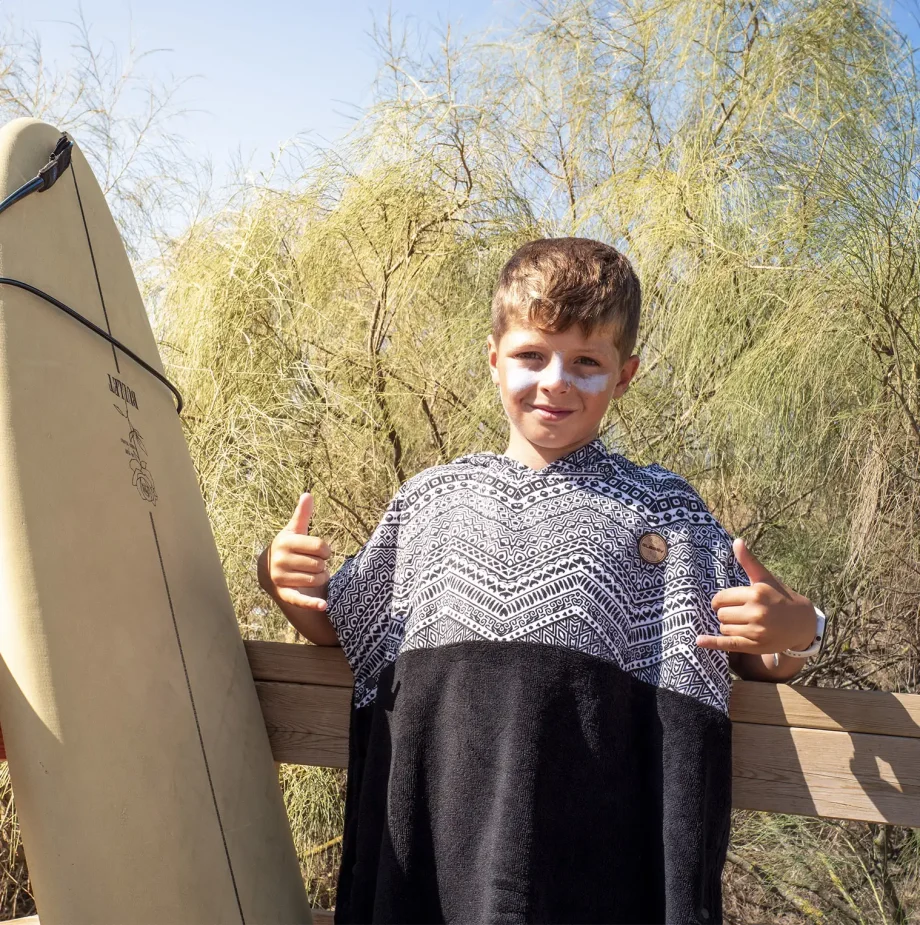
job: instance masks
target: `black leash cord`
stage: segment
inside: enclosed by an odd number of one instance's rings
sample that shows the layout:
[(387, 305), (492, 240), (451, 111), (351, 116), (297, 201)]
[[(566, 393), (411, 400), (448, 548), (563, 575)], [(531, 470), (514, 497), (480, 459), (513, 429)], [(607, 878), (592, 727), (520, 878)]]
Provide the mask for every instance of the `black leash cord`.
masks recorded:
[[(129, 348), (94, 323), (51, 295), (27, 283), (10, 278), (0, 277), (0, 285), (8, 285), (32, 293), (65, 313), (101, 337), (130, 358), (167, 387), (176, 399), (177, 413), (181, 413), (184, 402), (178, 389), (164, 376)], [(47, 191), (71, 165), (71, 155), (73, 143), (66, 135), (62, 135), (57, 144), (48, 163), (41, 169), (36, 177), (21, 186), (0, 203), (0, 214), (13, 205), (32, 193)]]
[(15, 279), (0, 277), (0, 285), (9, 285), (32, 293), (67, 314), (121, 351), (167, 387), (176, 399), (177, 413), (181, 413), (183, 406), (183, 399), (177, 388), (164, 376), (129, 348), (94, 323), (54, 297), (31, 285)]
[(47, 164), (41, 169), (36, 177), (24, 184), (0, 203), (0, 213), (33, 192), (43, 192), (50, 189), (71, 164), (73, 143), (65, 133), (58, 141)]
[(36, 177), (15, 191), (0, 203), (0, 213), (35, 191), (42, 191), (44, 187), (44, 182), (41, 177)]

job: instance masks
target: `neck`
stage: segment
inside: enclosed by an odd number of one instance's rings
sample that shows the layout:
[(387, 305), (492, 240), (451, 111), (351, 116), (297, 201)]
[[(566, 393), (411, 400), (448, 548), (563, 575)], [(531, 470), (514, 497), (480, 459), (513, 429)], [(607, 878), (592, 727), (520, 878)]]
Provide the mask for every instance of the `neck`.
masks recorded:
[(580, 440), (569, 445), (557, 447), (546, 447), (537, 445), (529, 441), (512, 426), (508, 447), (504, 455), (533, 469), (538, 470), (590, 443), (598, 436), (597, 431)]

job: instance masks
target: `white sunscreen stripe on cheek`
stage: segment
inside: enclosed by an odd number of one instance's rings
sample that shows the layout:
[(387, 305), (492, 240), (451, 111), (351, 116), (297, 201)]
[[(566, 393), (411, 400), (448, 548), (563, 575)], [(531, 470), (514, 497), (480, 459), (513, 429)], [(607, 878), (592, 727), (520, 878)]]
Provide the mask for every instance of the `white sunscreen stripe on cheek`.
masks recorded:
[(573, 377), (572, 381), (579, 390), (588, 392), (592, 394), (598, 394), (604, 391), (608, 386), (610, 377), (606, 374), (596, 374), (592, 375), (580, 376)]
[(557, 352), (552, 354), (550, 362), (541, 370), (534, 370), (519, 362), (508, 366), (506, 372), (506, 386), (513, 392), (522, 392), (542, 383), (548, 387), (560, 382), (593, 394), (598, 394), (604, 391), (609, 383), (609, 374), (597, 374), (581, 376), (565, 374), (563, 355)]
[(509, 390), (516, 393), (525, 391), (533, 387), (539, 383), (540, 379), (540, 372), (521, 365), (509, 365), (506, 370), (506, 384)]

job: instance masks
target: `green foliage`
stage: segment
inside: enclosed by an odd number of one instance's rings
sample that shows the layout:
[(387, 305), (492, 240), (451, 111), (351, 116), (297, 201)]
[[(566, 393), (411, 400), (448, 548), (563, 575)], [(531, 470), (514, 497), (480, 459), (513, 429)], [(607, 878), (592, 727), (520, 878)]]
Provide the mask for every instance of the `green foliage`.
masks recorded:
[[(350, 139), (333, 152), (320, 152), (298, 176), (259, 184), (179, 240), (163, 265), (157, 302), (169, 358), (190, 397), (189, 434), (242, 617), (257, 635), (278, 633), (250, 588), (252, 553), (284, 520), (304, 487), (318, 494), (318, 526), (344, 555), (363, 540), (398, 483), (419, 469), (472, 449), (502, 447), (505, 425), (483, 362), (489, 299), (497, 270), (517, 243), (537, 235), (592, 234), (620, 244), (638, 266), (644, 287), (643, 367), (633, 389), (611, 414), (608, 436), (630, 455), (671, 465), (695, 480), (718, 512), (804, 587), (840, 608), (884, 607), (891, 630), (877, 639), (880, 648), (915, 618), (916, 581), (897, 564), (918, 559), (914, 526), (918, 390), (916, 81), (909, 53), (881, 10), (868, 3), (614, 3), (561, 1), (532, 7), (517, 29), (457, 48), (448, 33), (439, 58), (414, 61), (390, 24), (378, 31), (383, 61), (375, 105)], [(916, 648), (891, 683), (905, 689), (916, 682)], [(832, 671), (847, 673), (839, 650)]]
[(341, 836), (344, 825), (343, 801), (344, 773), (316, 767), (289, 765), (280, 765), (280, 778), (296, 847), (299, 854), (311, 904), (315, 908), (330, 908), (334, 906), (336, 884), (341, 855)]
[[(622, 248), (637, 266), (645, 292), (640, 375), (610, 415), (605, 437), (639, 462), (658, 461), (690, 477), (729, 528), (745, 537), (768, 564), (829, 611), (830, 651), (803, 674), (807, 683), (917, 691), (920, 668), (920, 387), (918, 83), (910, 50), (882, 7), (863, 0), (533, 0), (517, 27), (457, 44), (448, 30), (438, 56), (420, 57), (390, 21), (377, 30), (382, 62), (375, 102), (350, 138), (244, 188), (225, 208), (200, 218), (165, 252), (148, 286), (169, 370), (188, 397), (187, 434), (241, 624), (250, 638), (292, 638), (291, 631), (256, 586), (255, 554), (287, 520), (299, 494), (308, 487), (318, 497), (314, 529), (329, 539), (339, 561), (363, 543), (399, 482), (422, 468), (477, 449), (503, 450), (507, 427), (485, 364), (489, 301), (498, 270), (518, 243), (539, 236), (573, 234), (600, 237)], [(910, 831), (739, 813), (726, 880), (726, 906), (733, 921), (905, 922), (920, 902), (920, 847)], [(341, 823), (340, 777), (330, 772), (283, 768), (285, 796), (313, 898), (328, 903)]]
[[(250, 635), (272, 639), (288, 632), (256, 588), (254, 554), (286, 520), (304, 488), (317, 494), (315, 526), (341, 557), (364, 541), (399, 482), (422, 468), (475, 449), (503, 450), (506, 424), (487, 372), (484, 348), (491, 291), (498, 269), (518, 243), (536, 236), (570, 234), (598, 236), (623, 248), (639, 269), (645, 293), (641, 375), (609, 418), (608, 438), (639, 461), (658, 461), (690, 477), (730, 528), (746, 536), (768, 563), (831, 611), (831, 652), (807, 673), (809, 682), (916, 690), (918, 666), (918, 494), (920, 318), (917, 307), (918, 227), (917, 82), (911, 55), (881, 8), (866, 2), (599, 2), (561, 0), (533, 4), (516, 28), (457, 46), (448, 31), (439, 56), (419, 60), (390, 21), (376, 31), (383, 62), (374, 105), (349, 140), (285, 179), (260, 183), (180, 240), (163, 267), (157, 298), (171, 368), (189, 396), (188, 433), (242, 623)], [(807, 903), (764, 885), (764, 903), (829, 920), (906, 921), (906, 898), (917, 891), (916, 861), (878, 866), (876, 840), (861, 826), (843, 838), (829, 825), (746, 818), (736, 826), (735, 849), (758, 854), (758, 867), (732, 869), (726, 882), (743, 900), (752, 878), (779, 877)], [(894, 833), (892, 852), (907, 859), (906, 836)], [(753, 899), (735, 912), (758, 915)]]

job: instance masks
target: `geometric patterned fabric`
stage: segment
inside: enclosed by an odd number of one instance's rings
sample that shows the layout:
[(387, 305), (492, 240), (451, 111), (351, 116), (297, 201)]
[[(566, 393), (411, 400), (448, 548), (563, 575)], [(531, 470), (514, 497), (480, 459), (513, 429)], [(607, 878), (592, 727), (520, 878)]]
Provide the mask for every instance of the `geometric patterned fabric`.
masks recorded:
[[(719, 632), (710, 601), (719, 589), (749, 583), (731, 550), (731, 539), (686, 480), (658, 465), (641, 467), (605, 448), (599, 438), (537, 471), (503, 455), (478, 452), (420, 472), (401, 487), (366, 545), (331, 577), (327, 613), (356, 677), (356, 708), (373, 701), (380, 672), (403, 652), (468, 641), (533, 642), (568, 648), (608, 661), (642, 681), (686, 695), (727, 714), (729, 685), (727, 653), (696, 647), (696, 636)], [(664, 539), (667, 549), (663, 561), (651, 562), (640, 556), (639, 540), (650, 532)]]

